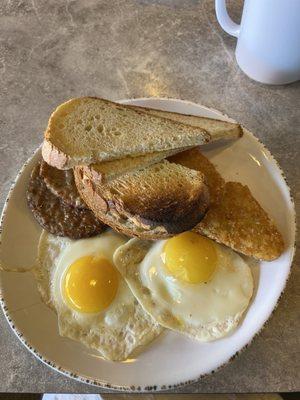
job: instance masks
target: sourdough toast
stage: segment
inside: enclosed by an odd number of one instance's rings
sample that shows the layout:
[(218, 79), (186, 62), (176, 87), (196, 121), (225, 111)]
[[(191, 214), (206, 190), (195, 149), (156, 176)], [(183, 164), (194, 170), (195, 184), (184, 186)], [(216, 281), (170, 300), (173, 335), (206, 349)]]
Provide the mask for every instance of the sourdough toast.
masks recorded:
[(210, 135), (202, 128), (185, 124), (165, 118), (148, 114), (130, 107), (99, 98), (83, 97), (72, 99), (60, 105), (51, 115), (44, 137), (42, 152), (44, 160), (49, 164), (59, 169), (68, 169), (78, 165), (87, 165), (104, 161), (123, 158), (129, 156), (137, 156), (153, 152), (198, 145), (210, 141)]
[(163, 161), (137, 172), (125, 174), (121, 177), (103, 185), (94, 182), (88, 167), (83, 166), (74, 168), (75, 181), (79, 192), (87, 204), (100, 220), (114, 229), (127, 235), (152, 240), (166, 238), (183, 231), (192, 229), (204, 216), (207, 210), (209, 203), (208, 189), (205, 183), (203, 174), (178, 165)]

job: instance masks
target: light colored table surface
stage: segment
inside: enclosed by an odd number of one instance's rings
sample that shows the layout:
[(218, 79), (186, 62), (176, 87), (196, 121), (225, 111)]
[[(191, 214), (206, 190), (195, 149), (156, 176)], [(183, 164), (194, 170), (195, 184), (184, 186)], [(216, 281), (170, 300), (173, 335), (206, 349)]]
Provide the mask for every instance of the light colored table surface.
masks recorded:
[[(299, 198), (300, 104), (300, 83), (277, 87), (270, 87), (255, 83), (240, 72), (235, 63), (234, 54), (235, 40), (221, 31), (215, 19), (212, 0), (113, 0), (63, 0), (11, 0), (0, 2), (0, 156), (1, 205), (17, 171), (40, 142), (49, 114), (57, 104), (69, 98), (84, 95), (95, 95), (112, 99), (155, 96), (187, 99), (221, 110), (250, 128), (269, 148), (284, 170), (296, 202)], [(264, 330), (243, 353), (230, 364), (213, 375), (205, 377), (197, 383), (177, 390), (187, 392), (243, 392), (288, 391), (300, 389), (299, 340), (299, 253), (295, 259), (293, 271), (279, 305)], [(66, 392), (93, 393), (100, 389), (73, 381), (51, 370), (33, 357), (19, 342), (9, 328), (1, 312), (0, 322), (0, 392)], [(241, 1), (229, 1), (232, 16), (239, 16)]]

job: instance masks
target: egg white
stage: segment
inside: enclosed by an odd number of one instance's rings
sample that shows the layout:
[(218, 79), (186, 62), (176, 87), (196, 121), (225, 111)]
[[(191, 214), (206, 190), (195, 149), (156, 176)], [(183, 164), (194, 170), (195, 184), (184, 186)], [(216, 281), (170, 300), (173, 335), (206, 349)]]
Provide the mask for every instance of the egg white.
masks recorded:
[(253, 292), (253, 280), (250, 268), (239, 255), (230, 249), (214, 243), (217, 253), (217, 267), (210, 280), (206, 283), (187, 283), (175, 278), (168, 270), (163, 262), (163, 257), (165, 241), (159, 241), (153, 244), (143, 241), (132, 239), (117, 250), (114, 256), (115, 264), (126, 280), (134, 294), (144, 309), (159, 323), (164, 326), (201, 341), (209, 341), (223, 337), (236, 327), (248, 305)]
[(40, 239), (37, 266), (35, 270), (39, 290), (45, 303), (55, 310), (57, 314), (59, 331), (60, 335), (74, 339), (91, 348), (97, 349), (108, 360), (125, 360), (134, 349), (151, 341), (161, 332), (162, 328), (140, 306), (133, 295), (124, 279), (120, 276), (117, 293), (113, 301), (104, 311), (97, 313), (83, 313), (70, 308), (63, 298), (62, 291), (62, 282), (67, 269), (75, 261), (84, 256), (97, 254), (105, 258), (113, 264), (113, 254), (118, 247), (126, 242), (125, 237), (109, 230), (107, 232), (92, 238), (74, 241), (69, 239), (55, 236), (43, 231)]
[[(126, 239), (122, 236), (109, 231), (96, 237), (75, 241), (67, 246), (58, 258), (51, 282), (51, 293), (52, 301), (57, 311), (62, 313), (69, 308), (64, 299), (62, 293), (62, 284), (68, 267), (78, 259), (87, 255), (99, 255), (113, 264), (113, 253), (118, 247), (126, 242)], [(124, 279), (120, 279), (116, 296), (113, 301), (105, 311), (93, 314), (89, 313), (84, 313), (71, 309), (72, 315), (81, 325), (98, 323), (99, 320), (116, 327), (120, 326), (124, 323), (123, 319), (126, 318), (126, 309), (133, 303), (133, 299), (130, 293), (130, 291)]]

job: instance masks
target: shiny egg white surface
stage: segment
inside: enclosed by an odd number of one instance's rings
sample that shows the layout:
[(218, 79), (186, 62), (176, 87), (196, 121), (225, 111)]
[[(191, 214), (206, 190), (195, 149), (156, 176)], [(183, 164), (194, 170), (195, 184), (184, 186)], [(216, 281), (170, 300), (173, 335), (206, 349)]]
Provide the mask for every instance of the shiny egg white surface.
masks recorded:
[(131, 240), (116, 251), (114, 259), (116, 265), (128, 283), (132, 291), (143, 307), (157, 322), (164, 326), (201, 341), (209, 341), (223, 337), (236, 327), (248, 305), (253, 292), (253, 280), (250, 268), (246, 263), (237, 253), (193, 232), (185, 232), (168, 240), (158, 241), (154, 244), (136, 239)]
[(125, 280), (114, 266), (113, 257), (115, 250), (126, 242), (126, 237), (109, 230), (96, 237), (74, 241), (66, 238), (57, 237), (43, 231), (39, 243), (38, 262), (34, 272), (36, 276), (39, 290), (45, 303), (55, 310), (57, 314), (59, 331), (60, 335), (76, 340), (91, 348), (97, 349), (104, 358), (111, 360), (124, 360), (139, 346), (145, 345), (154, 339), (162, 330), (161, 326), (153, 320), (151, 316), (145, 312), (134, 297)]

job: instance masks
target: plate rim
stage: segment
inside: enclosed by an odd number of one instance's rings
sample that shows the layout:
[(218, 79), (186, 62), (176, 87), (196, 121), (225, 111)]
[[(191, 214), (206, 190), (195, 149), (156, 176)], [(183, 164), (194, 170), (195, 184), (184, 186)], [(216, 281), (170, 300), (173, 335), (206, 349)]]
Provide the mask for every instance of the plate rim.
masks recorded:
[[(293, 225), (294, 242), (291, 247), (291, 253), (288, 272), (280, 294), (273, 309), (264, 321), (261, 327), (242, 348), (235, 353), (215, 369), (209, 372), (199, 375), (195, 378), (184, 382), (174, 383), (172, 385), (152, 386), (146, 386), (144, 387), (131, 385), (121, 385), (111, 384), (100, 379), (89, 379), (83, 375), (79, 375), (47, 359), (36, 350), (26, 340), (23, 335), (14, 324), (13, 318), (10, 314), (2, 293), (2, 281), (0, 277), (0, 302), (2, 310), (6, 320), (14, 334), (29, 352), (44, 364), (53, 370), (76, 381), (100, 388), (118, 391), (136, 393), (162, 392), (186, 385), (195, 383), (204, 377), (213, 374), (230, 363), (245, 350), (262, 331), (274, 313), (286, 289), (288, 280), (289, 280), (294, 263), (297, 230), (295, 204), (291, 190), (282, 168), (269, 149), (265, 146), (263, 142), (247, 129), (250, 134), (268, 154), (268, 155), (277, 167), (281, 177), (285, 183), (291, 204)], [(164, 97), (140, 97), (138, 98), (124, 98), (116, 101), (117, 103), (126, 104), (130, 104), (134, 101), (138, 102), (151, 100), (156, 101), (189, 104), (193, 106), (211, 111), (225, 118), (230, 122), (238, 122), (221, 111), (196, 102), (180, 99)], [(22, 174), (27, 166), (41, 149), (41, 144), (30, 155), (17, 173), (11, 184), (2, 209), (0, 221), (0, 255), (1, 253), (1, 237), (5, 215), (11, 195), (19, 178)]]

